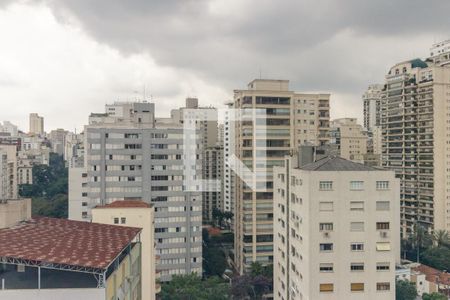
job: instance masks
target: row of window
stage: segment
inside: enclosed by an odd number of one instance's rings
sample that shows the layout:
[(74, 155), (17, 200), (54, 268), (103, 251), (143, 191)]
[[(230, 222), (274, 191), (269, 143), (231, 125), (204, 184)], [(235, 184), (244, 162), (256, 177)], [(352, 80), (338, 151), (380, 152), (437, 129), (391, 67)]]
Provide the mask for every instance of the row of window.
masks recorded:
[[(322, 272), (333, 272), (334, 270), (334, 264), (332, 263), (321, 263), (319, 266), (319, 271)], [(376, 270), (379, 271), (389, 271), (390, 269), (390, 263), (388, 262), (380, 262), (376, 264)], [(350, 266), (350, 270), (353, 271), (364, 271), (364, 263), (351, 263)]]
[[(391, 250), (390, 243), (388, 242), (377, 242), (376, 245), (376, 251), (389, 251)], [(320, 243), (319, 247), (321, 252), (329, 252), (333, 251), (334, 245), (333, 243)], [(364, 243), (355, 242), (350, 244), (350, 250), (353, 251), (364, 251)]]
[[(364, 231), (364, 222), (350, 222), (350, 230), (353, 231)], [(333, 231), (334, 227), (334, 223), (320, 223), (319, 226), (319, 230), (322, 231)], [(388, 222), (376, 222), (376, 229), (379, 230), (389, 230), (390, 228), (390, 223)]]
[[(365, 283), (351, 283), (350, 286), (350, 290), (353, 292), (364, 292), (365, 287)], [(325, 284), (320, 284), (319, 288), (320, 292), (333, 292), (334, 290), (334, 284), (330, 283), (323, 283)], [(379, 282), (377, 283), (376, 284), (376, 290), (379, 291), (390, 291), (390, 283), (388, 282)]]
[[(333, 181), (320, 181), (319, 184), (319, 189), (322, 191), (333, 190)], [(364, 188), (364, 182), (362, 181), (350, 181), (350, 190), (363, 190)], [(389, 189), (389, 181), (376, 181), (376, 189), (379, 190), (385, 190)]]

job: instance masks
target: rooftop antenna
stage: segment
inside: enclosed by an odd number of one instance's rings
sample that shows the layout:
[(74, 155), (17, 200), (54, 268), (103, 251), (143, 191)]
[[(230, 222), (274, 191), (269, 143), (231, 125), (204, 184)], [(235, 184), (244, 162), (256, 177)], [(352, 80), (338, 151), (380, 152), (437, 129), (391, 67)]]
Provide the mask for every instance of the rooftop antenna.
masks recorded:
[(261, 81), (262, 77), (262, 72), (260, 67), (259, 69), (259, 78)]

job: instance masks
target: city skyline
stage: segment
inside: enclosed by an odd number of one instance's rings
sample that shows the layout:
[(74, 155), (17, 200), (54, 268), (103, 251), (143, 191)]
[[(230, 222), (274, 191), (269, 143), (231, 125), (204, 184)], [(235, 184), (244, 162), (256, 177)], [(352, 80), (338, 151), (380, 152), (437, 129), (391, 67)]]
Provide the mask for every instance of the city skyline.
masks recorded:
[[(258, 7), (252, 7), (250, 2), (224, 4), (219, 1), (188, 3), (183, 9), (176, 4), (137, 3), (123, 7), (118, 3), (103, 8), (103, 1), (93, 8), (94, 14), (88, 13), (83, 1), (75, 6), (62, 1), (24, 2), (3, 1), (0, 5), (1, 32), (5, 46), (0, 51), (0, 107), (3, 119), (11, 121), (26, 131), (27, 112), (36, 112), (46, 119), (46, 131), (58, 128), (81, 130), (90, 111), (100, 111), (104, 104), (117, 100), (134, 100), (145, 95), (160, 105), (162, 114), (168, 115), (170, 109), (179, 107), (187, 96), (198, 97), (201, 104), (221, 107), (233, 98), (232, 88), (244, 88), (244, 83), (253, 78), (271, 78), (290, 79), (293, 90), (304, 92), (318, 92), (331, 93), (332, 118), (357, 117), (361, 124), (361, 96), (369, 84), (380, 82), (388, 69), (393, 63), (409, 58), (428, 56), (429, 47), (435, 42), (445, 39), (446, 22), (437, 22), (435, 17), (427, 19), (419, 26), (414, 24), (415, 18), (388, 20), (392, 7), (382, 3), (376, 7), (351, 7), (351, 0), (340, 5), (340, 13), (333, 15), (333, 4), (328, 7), (302, 2), (293, 6), (292, 12), (287, 8), (275, 8), (269, 3), (260, 3)], [(131, 24), (114, 33), (108, 28), (115, 28), (123, 22), (115, 17), (121, 9), (128, 12), (124, 18)], [(380, 16), (378, 25), (362, 19), (373, 12)], [(432, 6), (426, 13), (439, 16), (446, 7)], [(297, 9), (305, 10), (297, 22), (287, 21)], [(151, 28), (152, 20), (159, 21), (166, 16), (168, 22)], [(315, 18), (313, 12), (320, 9), (324, 19)], [(312, 29), (305, 33), (304, 26), (313, 24)], [(245, 20), (245, 15), (253, 15), (255, 20)], [(275, 23), (276, 18), (283, 17), (286, 21)], [(253, 35), (260, 30), (264, 30), (265, 35)], [(345, 18), (352, 13), (359, 13), (350, 19)], [(19, 104), (13, 107), (7, 105), (11, 101)], [(236, 47), (224, 47), (233, 41)], [(137, 24), (146, 30), (135, 30)], [(260, 45), (274, 45), (267, 49)], [(213, 24), (212, 29), (206, 29), (208, 24)], [(268, 20), (269, 25), (258, 19)], [(198, 55), (205, 51), (209, 55)], [(69, 104), (76, 104), (76, 110)], [(67, 121), (67, 114), (73, 117)], [(407, 4), (417, 6), (417, 2)]]

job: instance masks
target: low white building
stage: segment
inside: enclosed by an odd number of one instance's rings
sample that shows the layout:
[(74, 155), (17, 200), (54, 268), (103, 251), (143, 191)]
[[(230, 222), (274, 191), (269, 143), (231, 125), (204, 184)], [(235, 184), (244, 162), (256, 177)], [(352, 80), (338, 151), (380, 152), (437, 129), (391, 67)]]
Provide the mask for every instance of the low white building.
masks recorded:
[(377, 169), (334, 156), (330, 156), (308, 164), (298, 167), (295, 158), (286, 159), (284, 167), (274, 167), (274, 299), (324, 300), (333, 299), (395, 299), (395, 265), (400, 259), (399, 206), (399, 180), (395, 178), (394, 172)]

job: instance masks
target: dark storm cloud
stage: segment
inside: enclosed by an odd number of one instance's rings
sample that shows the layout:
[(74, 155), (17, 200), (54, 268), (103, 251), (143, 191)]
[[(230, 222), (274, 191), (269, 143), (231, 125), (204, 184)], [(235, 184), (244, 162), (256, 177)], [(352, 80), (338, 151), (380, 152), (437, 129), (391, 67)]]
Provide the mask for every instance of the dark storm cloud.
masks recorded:
[(83, 0), (71, 1), (60, 0), (49, 2), (62, 18), (68, 14), (75, 16), (86, 30), (99, 41), (106, 43), (125, 53), (148, 52), (160, 64), (188, 70), (202, 77), (230, 88), (257, 76), (260, 69), (265, 77), (278, 76), (300, 82), (303, 88), (325, 90), (330, 89), (346, 92), (352, 91), (368, 80), (353, 78), (354, 71), (345, 69), (350, 65), (348, 59), (358, 62), (358, 57), (344, 52), (352, 51), (352, 44), (343, 49), (337, 49), (336, 43), (329, 43), (337, 34), (347, 31), (356, 36), (365, 37), (392, 37), (407, 38), (418, 34), (450, 32), (450, 20), (448, 16), (450, 1), (385, 0), (371, 1), (352, 0), (260, 1), (227, 1), (221, 9), (214, 9), (214, 2), (202, 0), (188, 1), (161, 1)]

